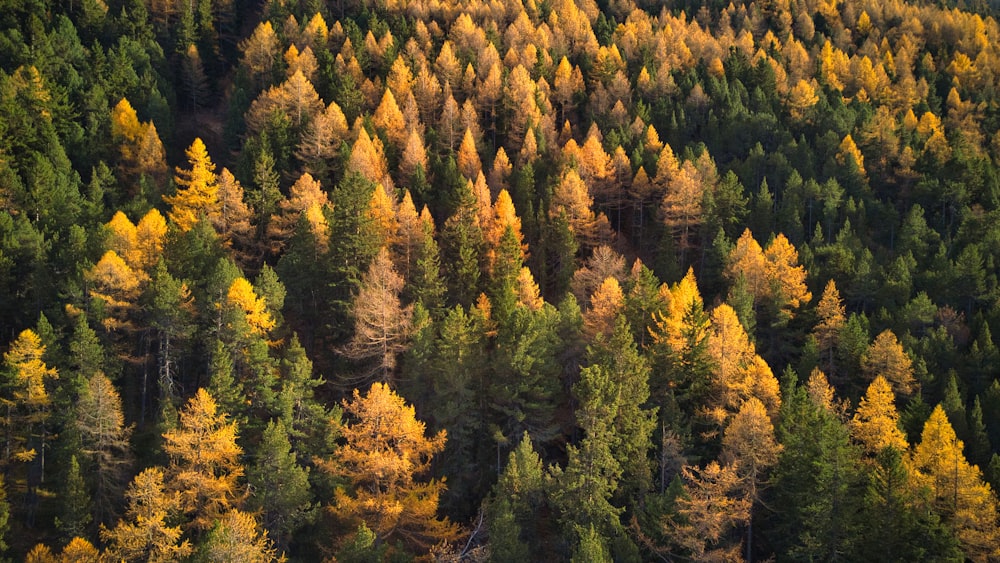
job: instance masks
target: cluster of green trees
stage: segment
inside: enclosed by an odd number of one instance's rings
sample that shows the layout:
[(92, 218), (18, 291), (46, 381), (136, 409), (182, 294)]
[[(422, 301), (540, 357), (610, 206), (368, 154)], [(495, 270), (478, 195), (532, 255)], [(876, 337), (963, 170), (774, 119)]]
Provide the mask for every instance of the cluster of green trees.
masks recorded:
[(515, 560), (623, 561), (693, 559), (991, 560), (1000, 557), (1000, 353), (990, 331), (1000, 323), (1000, 175), (1000, 25), (986, 13), (890, 0), (780, 0), (742, 4), (587, 0), (434, 1), (206, 0), (0, 0), (0, 437), (0, 546), (11, 559), (28, 561)]

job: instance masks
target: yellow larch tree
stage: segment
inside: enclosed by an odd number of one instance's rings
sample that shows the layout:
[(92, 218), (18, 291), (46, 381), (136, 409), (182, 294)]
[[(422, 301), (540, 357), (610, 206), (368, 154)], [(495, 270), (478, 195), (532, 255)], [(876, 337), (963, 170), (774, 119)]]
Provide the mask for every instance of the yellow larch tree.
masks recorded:
[(339, 151), (341, 142), (347, 138), (349, 128), (343, 111), (335, 102), (331, 102), (322, 112), (318, 112), (309, 123), (302, 133), (295, 155), (305, 166), (307, 171), (315, 174), (325, 170), (325, 162), (337, 156)]
[(164, 480), (168, 491), (178, 494), (180, 510), (190, 518), (189, 526), (196, 530), (203, 531), (210, 529), (216, 520), (228, 511), (241, 505), (246, 495), (245, 487), (238, 482), (245, 471), (239, 460), (244, 451), (236, 444), (237, 432), (236, 422), (228, 421), (225, 413), (219, 411), (213, 397), (204, 389), (199, 389), (179, 414), (179, 426), (163, 434), (164, 443), (163, 448), (170, 460), (165, 472)]
[(457, 528), (446, 519), (437, 519), (436, 514), (439, 496), (445, 487), (444, 482), (434, 480), (424, 481), (421, 476), (428, 472), (434, 455), (443, 451), (446, 439), (445, 430), (427, 438), (425, 424), (416, 419), (414, 409), (384, 383), (374, 383), (364, 396), (356, 388), (350, 401), (344, 400), (343, 407), (348, 420), (341, 430), (346, 443), (337, 451), (336, 458), (322, 467), (346, 479), (351, 488), (338, 488), (331, 510), (339, 517), (363, 521), (375, 534), (379, 542), (402, 541), (411, 548), (425, 551), (438, 543), (455, 539), (458, 534)]
[(402, 152), (399, 165), (400, 179), (407, 183), (411, 181), (418, 168), (422, 169), (426, 175), (428, 168), (428, 157), (423, 138), (417, 128), (411, 127), (408, 132), (406, 142)]
[(249, 247), (253, 234), (253, 226), (251, 222), (252, 212), (245, 202), (244, 189), (240, 183), (226, 167), (219, 174), (217, 195), (219, 202), (218, 213), (211, 217), (213, 225), (223, 244), (228, 248), (235, 244), (241, 248)]
[(347, 165), (347, 171), (357, 172), (367, 179), (376, 184), (381, 183), (387, 178), (388, 167), (381, 142), (377, 137), (373, 140), (359, 122), (355, 127), (358, 131), (358, 136), (352, 147), (349, 161)]
[(108, 250), (87, 274), (90, 296), (102, 302), (103, 314), (101, 321), (107, 331), (129, 331), (132, 327), (131, 314), (135, 308), (140, 291), (141, 278), (114, 250)]
[(839, 341), (839, 334), (846, 321), (845, 308), (835, 283), (831, 278), (825, 287), (816, 309), (817, 323), (813, 330), (819, 349), (821, 361), (827, 372), (835, 375), (835, 351)]
[(744, 401), (754, 396), (765, 405), (772, 416), (776, 415), (780, 403), (777, 380), (764, 360), (757, 355), (755, 348), (733, 309), (729, 305), (722, 303), (711, 312), (711, 328), (708, 336), (707, 351), (715, 367), (711, 385), (711, 402), (705, 406), (704, 416), (715, 425), (723, 427), (732, 414), (740, 409)]
[(819, 97), (816, 93), (816, 89), (808, 80), (800, 79), (791, 89), (787, 97), (787, 107), (792, 118), (797, 121), (803, 120), (806, 116), (809, 110), (819, 101)]
[(524, 242), (521, 219), (517, 215), (512, 199), (506, 189), (501, 189), (492, 208), (493, 218), (488, 231), (484, 232), (490, 255), (489, 260), (492, 265), (493, 255), (500, 246), (500, 240), (507, 228), (511, 228), (516, 239), (521, 247), (521, 262), (527, 258), (527, 246)]
[(518, 303), (532, 311), (538, 311), (545, 303), (540, 294), (540, 289), (528, 267), (523, 266), (520, 271), (517, 280)]
[(883, 376), (877, 376), (869, 386), (850, 422), (851, 435), (862, 447), (867, 454), (874, 457), (886, 447), (893, 447), (902, 453), (907, 451), (909, 446), (904, 435), (899, 426), (899, 415), (895, 405), (895, 395), (888, 381)]
[(845, 166), (856, 167), (859, 175), (865, 177), (864, 158), (860, 150), (850, 134), (844, 137), (839, 146), (836, 158), (838, 164)]
[(251, 80), (260, 87), (266, 86), (273, 77), (274, 70), (278, 63), (280, 48), (280, 41), (270, 21), (264, 21), (256, 27), (251, 35), (240, 44), (240, 50), (243, 54), (242, 63), (249, 72)]
[(704, 303), (697, 286), (697, 282), (692, 268), (689, 268), (685, 276), (670, 289), (664, 284), (659, 291), (660, 297), (666, 304), (665, 310), (654, 313), (654, 326), (649, 328), (654, 344), (664, 346), (673, 353), (681, 352), (687, 341), (685, 333), (685, 328), (697, 328), (698, 332), (689, 336), (699, 341), (707, 335), (708, 324), (703, 327), (689, 327), (687, 323), (687, 317), (690, 312), (702, 313), (704, 307)]
[(216, 213), (219, 204), (217, 194), (217, 178), (214, 172), (216, 166), (211, 160), (201, 138), (196, 138), (186, 151), (189, 169), (176, 168), (175, 181), (179, 187), (175, 195), (163, 197), (164, 202), (172, 208), (168, 215), (171, 221), (177, 225), (179, 229), (185, 232), (190, 230), (203, 216), (208, 217)]
[(101, 539), (107, 546), (105, 552), (109, 560), (134, 561), (146, 561), (150, 563), (166, 563), (184, 559), (192, 553), (193, 549), (188, 540), (181, 541), (182, 532), (181, 527), (167, 524), (180, 510), (180, 498), (178, 492), (167, 492), (164, 485), (164, 474), (160, 467), (145, 469), (134, 478), (125, 495), (127, 502), (126, 516), (113, 529), (101, 528)]
[(590, 306), (583, 315), (583, 333), (591, 342), (599, 333), (607, 338), (614, 330), (616, 317), (624, 311), (624, 295), (618, 280), (610, 276), (604, 280), (590, 298)]
[(402, 148), (406, 141), (407, 133), (406, 122), (402, 112), (399, 107), (391, 89), (386, 88), (383, 94), (381, 101), (374, 114), (372, 120), (374, 125), (385, 132), (386, 137), (388, 141), (398, 148)]
[(930, 495), (929, 504), (952, 529), (968, 559), (975, 561), (995, 560), (1000, 557), (1000, 531), (998, 527), (997, 498), (988, 483), (984, 482), (979, 468), (968, 463), (963, 453), (964, 443), (958, 439), (942, 407), (937, 405), (923, 427), (920, 443), (914, 447), (911, 460), (914, 471), (913, 476), (919, 486), (926, 487)]
[(384, 186), (379, 184), (373, 189), (367, 212), (370, 222), (382, 245), (390, 248), (396, 244), (396, 239), (399, 229), (396, 210), (396, 202), (387, 192)]
[(505, 150), (502, 146), (497, 149), (489, 175), (488, 180), (490, 186), (496, 190), (510, 189), (510, 181), (513, 171), (513, 167)]
[(240, 314), (253, 334), (260, 336), (266, 336), (275, 326), (275, 321), (268, 310), (265, 296), (258, 296), (249, 281), (243, 277), (237, 277), (231, 284), (228, 290), (226, 300), (227, 306)]
[(134, 265), (137, 261), (136, 256), (138, 252), (137, 245), (137, 236), (136, 227), (122, 211), (117, 211), (105, 226), (109, 234), (106, 244), (108, 249), (114, 251), (128, 263)]
[[(660, 203), (660, 213), (664, 224), (671, 230), (676, 241), (677, 246), (680, 250), (681, 264), (684, 265), (687, 251), (693, 247), (692, 236), (697, 226), (701, 223), (702, 207), (704, 192), (700, 176), (692, 163), (688, 160), (666, 180), (664, 195)], [(658, 169), (658, 179), (660, 174)]]
[(424, 226), (416, 209), (409, 190), (405, 190), (396, 215), (398, 229), (395, 239), (395, 245), (393, 249), (397, 271), (403, 276), (404, 282), (409, 281), (412, 268), (415, 264), (419, 247), (425, 239)]
[[(8, 471), (12, 460), (27, 462), (44, 455), (45, 439), (44, 424), (48, 418), (51, 399), (47, 388), (58, 375), (57, 369), (46, 365), (43, 359), (46, 349), (39, 335), (30, 328), (21, 332), (4, 355), (4, 368), (7, 383), (5, 391), (0, 397), (0, 403), (5, 407), (3, 421), (6, 432), (6, 445), (3, 460)], [(44, 462), (41, 466), (44, 472)]]
[(748, 289), (756, 300), (764, 299), (770, 292), (770, 285), (767, 276), (767, 261), (762, 248), (749, 229), (745, 229), (730, 252), (726, 264), (725, 275), (733, 284), (741, 276), (743, 277)]
[(549, 210), (549, 214), (551, 218), (557, 217), (561, 214), (565, 214), (573, 233), (582, 246), (593, 247), (610, 238), (610, 226), (603, 214), (599, 216), (592, 210), (593, 198), (589, 195), (587, 186), (574, 168), (570, 168), (563, 173), (559, 182), (555, 188)]
[(471, 130), (467, 128), (464, 134), (456, 155), (456, 159), (459, 172), (468, 179), (473, 179), (482, 172), (482, 164), (476, 146), (476, 141)]
[(403, 55), (397, 55), (390, 68), (386, 81), (387, 90), (392, 90), (401, 100), (406, 98), (411, 93), (415, 81), (412, 72)]
[[(281, 250), (294, 233), (301, 215), (306, 214), (313, 228), (313, 233), (321, 242), (326, 239), (325, 219), (323, 219), (322, 209), (329, 204), (328, 196), (322, 188), (321, 183), (308, 173), (303, 173), (289, 190), (289, 197), (279, 203), (279, 212), (271, 216), (267, 229), (267, 235), (274, 252)], [(313, 224), (314, 217), (323, 224)]]
[(152, 208), (140, 219), (136, 226), (136, 251), (133, 260), (129, 265), (134, 269), (150, 275), (156, 265), (162, 258), (168, 228), (166, 220), (156, 208)]
[(204, 551), (210, 561), (228, 561), (244, 563), (270, 563), (278, 560), (277, 553), (272, 543), (253, 514), (237, 510), (230, 510), (221, 516), (205, 541)]
[(862, 356), (861, 361), (862, 372), (869, 379), (873, 379), (878, 376), (884, 377), (892, 386), (894, 392), (904, 396), (909, 395), (913, 392), (915, 385), (912, 361), (903, 348), (892, 331), (887, 329), (878, 335)]
[(810, 301), (812, 296), (805, 283), (806, 271), (798, 262), (798, 253), (796, 249), (783, 234), (779, 233), (771, 242), (763, 253), (766, 259), (766, 275), (769, 285), (771, 298), (779, 309), (791, 317), (791, 309), (797, 309), (801, 304)]

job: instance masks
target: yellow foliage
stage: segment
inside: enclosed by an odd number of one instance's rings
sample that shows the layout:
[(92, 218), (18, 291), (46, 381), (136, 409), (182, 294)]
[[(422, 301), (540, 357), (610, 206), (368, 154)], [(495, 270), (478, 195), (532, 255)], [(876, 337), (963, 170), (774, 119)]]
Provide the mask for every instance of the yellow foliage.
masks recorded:
[(438, 499), (445, 486), (441, 481), (423, 481), (417, 479), (429, 470), (433, 456), (443, 450), (447, 438), (444, 429), (429, 439), (425, 434), (427, 426), (416, 419), (414, 409), (384, 383), (374, 383), (364, 396), (355, 388), (352, 400), (343, 403), (345, 413), (351, 421), (343, 427), (342, 434), (346, 442), (337, 452), (336, 462), (326, 466), (352, 483), (352, 494), (342, 488), (337, 489), (334, 510), (341, 516), (361, 519), (380, 538), (398, 537), (413, 547), (424, 550), (440, 542), (455, 539), (458, 529), (446, 520), (436, 519)]
[(902, 395), (910, 395), (914, 389), (914, 383), (912, 361), (898, 341), (892, 330), (886, 329), (876, 337), (874, 341), (862, 356), (861, 361), (862, 370), (866, 377), (874, 380), (878, 375), (884, 377), (892, 386), (895, 392)]
[(214, 173), (215, 165), (211, 160), (201, 138), (196, 138), (186, 152), (190, 169), (177, 168), (175, 181), (180, 187), (174, 196), (164, 196), (163, 201), (172, 207), (168, 217), (183, 231), (188, 231), (203, 217), (209, 217), (218, 212), (217, 179)]
[(877, 376), (867, 389), (850, 424), (852, 437), (861, 444), (865, 452), (872, 456), (877, 455), (883, 448), (891, 446), (902, 452), (908, 451), (908, 444), (899, 426), (899, 416), (895, 406), (895, 396), (889, 382), (881, 376)]
[(125, 261), (112, 250), (108, 250), (94, 267), (88, 272), (87, 277), (90, 282), (90, 295), (103, 301), (105, 317), (101, 321), (106, 329), (112, 331), (131, 328), (131, 323), (128, 318), (130, 312), (134, 309), (140, 290), (141, 277), (127, 265)]
[(850, 134), (847, 134), (840, 144), (836, 158), (837, 162), (844, 166), (855, 166), (859, 174), (865, 176), (864, 161), (863, 156)]
[(924, 426), (919, 444), (914, 448), (911, 460), (917, 485), (928, 488), (931, 506), (954, 531), (967, 558), (974, 561), (995, 560), (1000, 557), (1000, 531), (997, 526), (997, 498), (988, 483), (984, 482), (979, 468), (968, 463), (963, 454), (964, 443), (958, 439), (942, 407), (937, 405)]
[(199, 389), (179, 414), (179, 427), (163, 434), (164, 443), (163, 449), (170, 459), (165, 478), (167, 489), (179, 494), (181, 510), (193, 517), (189, 525), (198, 530), (208, 530), (220, 516), (233, 507), (238, 506), (247, 493), (239, 483), (244, 471), (239, 461), (243, 451), (236, 443), (237, 433), (236, 423), (227, 421), (225, 413), (219, 412), (215, 400), (205, 389)]
[(167, 521), (180, 507), (179, 493), (165, 493), (163, 469), (155, 467), (142, 471), (134, 478), (125, 495), (128, 501), (126, 520), (120, 520), (112, 530), (101, 526), (101, 540), (107, 544), (108, 560), (136, 561), (140, 560), (152, 563), (166, 563), (183, 559), (191, 554), (193, 550), (188, 540), (180, 541), (182, 533), (180, 526), (167, 526)]
[(784, 235), (779, 233), (768, 246), (764, 254), (767, 262), (766, 269), (766, 275), (768, 279), (772, 298), (776, 300), (782, 309), (797, 309), (801, 304), (810, 301), (813, 295), (808, 290), (805, 282), (806, 274), (804, 267), (798, 264), (798, 256), (797, 251)]
[(227, 294), (227, 304), (236, 307), (245, 315), (245, 319), (252, 333), (261, 336), (265, 335), (274, 328), (275, 322), (268, 311), (264, 297), (258, 297), (249, 281), (242, 277), (238, 277), (231, 284)]

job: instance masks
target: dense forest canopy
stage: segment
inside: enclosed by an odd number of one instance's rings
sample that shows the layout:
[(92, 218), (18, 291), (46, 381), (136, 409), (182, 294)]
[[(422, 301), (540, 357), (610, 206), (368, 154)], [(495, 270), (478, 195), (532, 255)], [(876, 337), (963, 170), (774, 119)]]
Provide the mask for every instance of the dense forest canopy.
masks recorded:
[(989, 4), (890, 0), (762, 0), (744, 3), (632, 0), (0, 0), (0, 491), (0, 548), (11, 561), (351, 561), (964, 560), (1000, 559), (1000, 353), (990, 327), (1000, 327), (1000, 33)]

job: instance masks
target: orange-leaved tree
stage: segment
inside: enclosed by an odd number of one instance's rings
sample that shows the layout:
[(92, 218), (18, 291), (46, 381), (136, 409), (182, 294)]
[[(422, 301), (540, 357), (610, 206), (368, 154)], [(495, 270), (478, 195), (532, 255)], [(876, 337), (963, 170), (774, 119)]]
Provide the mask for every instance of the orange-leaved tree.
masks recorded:
[(430, 468), (432, 457), (443, 450), (447, 438), (444, 429), (428, 439), (424, 422), (416, 420), (414, 409), (384, 383), (374, 383), (365, 396), (355, 389), (352, 401), (344, 401), (344, 412), (350, 420), (341, 431), (347, 443), (337, 452), (337, 459), (322, 466), (345, 478), (351, 485), (350, 489), (339, 488), (332, 509), (340, 516), (361, 521), (376, 534), (379, 541), (400, 540), (411, 548), (424, 551), (440, 542), (454, 540), (458, 534), (458, 528), (445, 518), (440, 520), (436, 515), (439, 496), (446, 486), (442, 481), (420, 479)]

